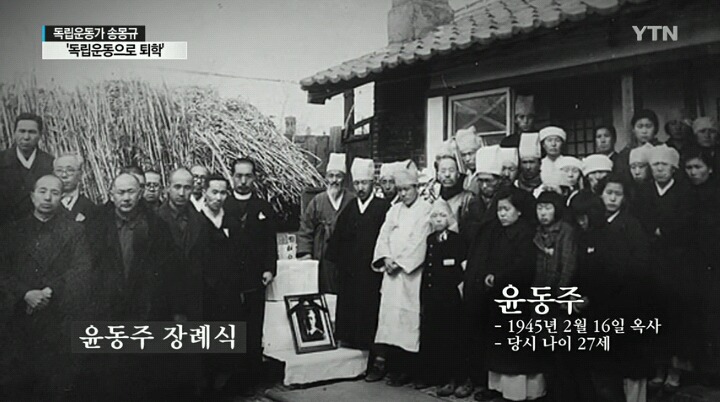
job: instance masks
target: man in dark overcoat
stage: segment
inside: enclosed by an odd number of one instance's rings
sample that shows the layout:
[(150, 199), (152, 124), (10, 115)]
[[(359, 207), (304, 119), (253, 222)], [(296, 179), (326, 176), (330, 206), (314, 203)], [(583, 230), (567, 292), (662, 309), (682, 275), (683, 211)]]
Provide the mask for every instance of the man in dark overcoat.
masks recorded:
[(265, 288), (273, 279), (277, 271), (276, 217), (271, 205), (253, 193), (256, 176), (256, 166), (254, 160), (247, 158), (240, 158), (234, 162), (232, 179), (234, 187), (232, 195), (228, 197), (224, 204), (225, 216), (225, 228), (229, 231), (231, 250), (230, 259), (232, 268), (226, 282), (222, 284), (226, 289), (217, 289), (227, 296), (228, 305), (233, 308), (227, 313), (230, 319), (247, 322), (247, 353), (240, 357), (241, 363), (236, 371), (237, 379), (234, 383), (238, 386), (241, 394), (250, 395), (258, 383), (262, 360), (262, 341), (265, 301)]
[(0, 335), (2, 350), (0, 373), (3, 396), (9, 400), (58, 400), (71, 394), (77, 368), (77, 358), (70, 353), (70, 325), (72, 321), (85, 319), (90, 301), (90, 254), (82, 225), (72, 221), (61, 210), (62, 182), (56, 176), (46, 175), (38, 179), (30, 196), (34, 209), (32, 214), (3, 226), (0, 230), (0, 290), (2, 325)]
[(390, 205), (389, 201), (375, 197), (373, 185), (374, 173), (374, 162), (369, 159), (355, 158), (351, 169), (353, 184), (357, 198), (345, 207), (339, 216), (328, 246), (328, 259), (335, 264), (338, 270), (339, 287), (336, 317), (336, 339), (348, 346), (370, 351), (366, 380), (370, 382), (380, 380), (384, 376), (383, 367), (374, 363), (378, 351), (373, 346), (377, 326), (380, 301), (380, 289), (383, 278), (382, 274), (371, 269), (376, 241)]
[[(138, 179), (133, 174), (123, 173), (114, 179), (111, 190), (111, 201), (87, 227), (90, 240), (95, 268), (98, 272), (97, 289), (97, 317), (103, 320), (132, 321), (170, 321), (184, 312), (182, 307), (173, 296), (176, 282), (170, 279), (178, 277), (178, 271), (184, 264), (182, 253), (175, 245), (167, 224), (139, 202), (142, 195)], [(128, 400), (145, 398), (152, 387), (156, 387), (158, 360), (151, 355), (110, 355), (105, 372), (108, 395)]]
[(0, 152), (0, 225), (9, 221), (23, 218), (32, 212), (33, 207), (29, 196), (37, 179), (44, 175), (51, 174), (53, 169), (53, 156), (39, 149), (38, 144), (43, 131), (43, 121), (40, 116), (30, 113), (21, 113), (15, 120), (13, 143), (12, 147)]
[(194, 207), (189, 201), (193, 185), (193, 175), (183, 167), (172, 172), (169, 177), (168, 198), (159, 208), (157, 213), (160, 218), (167, 223), (175, 245), (178, 250), (182, 250), (186, 264), (176, 270), (174, 278), (168, 278), (176, 286), (171, 298), (181, 305), (183, 315), (190, 321), (198, 321), (202, 319), (202, 267), (207, 258), (208, 250), (208, 226), (205, 218)]

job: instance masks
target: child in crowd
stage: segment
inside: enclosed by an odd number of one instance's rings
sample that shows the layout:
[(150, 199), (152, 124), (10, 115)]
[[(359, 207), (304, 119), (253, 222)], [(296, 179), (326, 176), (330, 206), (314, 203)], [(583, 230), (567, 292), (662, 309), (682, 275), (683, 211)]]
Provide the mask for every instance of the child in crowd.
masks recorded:
[(463, 339), (460, 329), (466, 327), (463, 323), (462, 287), (464, 272), (463, 263), (466, 255), (465, 246), (458, 232), (458, 225), (450, 205), (441, 198), (434, 202), (431, 212), (430, 219), (433, 231), (427, 238), (426, 256), (424, 264), (420, 296), (421, 304), (420, 358), (422, 363), (420, 384), (438, 385), (437, 396), (449, 396), (454, 394), (457, 386), (467, 380), (468, 373), (464, 366), (465, 357), (463, 353), (462, 343)]

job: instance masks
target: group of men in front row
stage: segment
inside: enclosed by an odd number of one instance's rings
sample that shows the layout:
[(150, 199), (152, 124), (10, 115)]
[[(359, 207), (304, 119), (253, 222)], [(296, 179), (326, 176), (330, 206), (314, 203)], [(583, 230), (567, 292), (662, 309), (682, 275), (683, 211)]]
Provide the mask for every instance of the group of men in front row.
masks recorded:
[[(54, 157), (37, 148), (44, 124), (38, 115), (20, 114), (15, 122), (14, 146), (0, 153), (0, 290), (2, 321), (0, 369), (0, 389), (5, 398), (79, 398), (135, 400), (160, 395), (229, 391), (242, 394), (251, 394), (259, 379), (265, 286), (275, 277), (277, 260), (276, 223), (272, 206), (252, 193), (256, 166), (251, 158), (239, 158), (232, 165), (232, 183), (200, 166), (176, 169), (168, 174), (167, 199), (160, 201), (160, 174), (128, 167), (111, 179), (109, 203), (96, 206), (80, 192), (83, 157), (75, 152)], [(86, 355), (70, 353), (70, 325), (73, 321), (247, 321), (247, 354), (222, 356), (200, 360), (186, 355), (158, 359), (150, 355)]]

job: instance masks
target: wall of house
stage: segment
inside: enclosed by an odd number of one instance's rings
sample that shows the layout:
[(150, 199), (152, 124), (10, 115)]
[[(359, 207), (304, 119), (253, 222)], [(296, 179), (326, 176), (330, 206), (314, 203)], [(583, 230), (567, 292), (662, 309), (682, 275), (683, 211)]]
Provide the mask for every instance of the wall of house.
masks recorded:
[(425, 145), (426, 111), (426, 100), (429, 81), (426, 76), (394, 79), (375, 83), (375, 95), (374, 116), (372, 126), (372, 152), (374, 159), (378, 162), (389, 162), (411, 158), (421, 167), (426, 166)]

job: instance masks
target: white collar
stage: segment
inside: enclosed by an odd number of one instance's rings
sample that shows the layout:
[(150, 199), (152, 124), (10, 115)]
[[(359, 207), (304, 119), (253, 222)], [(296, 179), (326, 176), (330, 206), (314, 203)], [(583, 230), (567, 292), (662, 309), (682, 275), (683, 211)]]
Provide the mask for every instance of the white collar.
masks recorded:
[(364, 202), (361, 201), (359, 197), (358, 199), (357, 197), (358, 207), (361, 214), (365, 214), (364, 213), (371, 202), (374, 198), (374, 194), (371, 194), (369, 198)]
[(660, 188), (660, 186), (655, 181), (654, 183), (657, 190), (658, 195), (662, 197), (663, 196), (664, 196), (667, 191), (673, 186), (674, 182), (674, 178), (671, 178), (671, 179), (666, 185), (664, 188)]
[(212, 222), (215, 227), (219, 229), (221, 227), (224, 215), (224, 210), (225, 209), (221, 208), (219, 213), (216, 216), (213, 211), (209, 209), (208, 205), (204, 205), (202, 209), (202, 211), (208, 219)]
[(19, 148), (16, 147), (16, 149), (17, 157), (20, 163), (27, 169), (31, 169), (34, 162), (36, 158), (37, 150), (37, 148), (34, 149), (33, 152), (30, 157), (26, 159), (24, 155), (22, 153)]
[(242, 201), (246, 201), (250, 199), (252, 195), (252, 193), (244, 194), (240, 194), (235, 191), (233, 191), (233, 195), (236, 200)]
[(190, 199), (191, 203), (194, 205), (195, 209), (199, 212), (203, 210), (205, 205), (205, 202), (204, 195), (202, 196), (198, 199), (196, 199), (194, 195), (191, 194)]
[(618, 210), (607, 218), (607, 222), (610, 223), (612, 223), (616, 218), (619, 215), (620, 211), (621, 210)]
[(394, 205), (400, 201), (400, 195), (398, 194), (397, 193), (391, 202), (391, 205)]
[(340, 195), (337, 199), (333, 199), (328, 192), (327, 196), (334, 210), (337, 211), (340, 209), (344, 195), (344, 191), (345, 190), (341, 191)]
[(79, 197), (79, 188), (76, 188), (76, 189), (69, 193), (63, 195), (61, 201), (67, 210), (72, 210), (77, 201)]
[(566, 206), (569, 207), (574, 196), (575, 197), (579, 192), (579, 190), (578, 189), (574, 189), (569, 195), (566, 202)]

